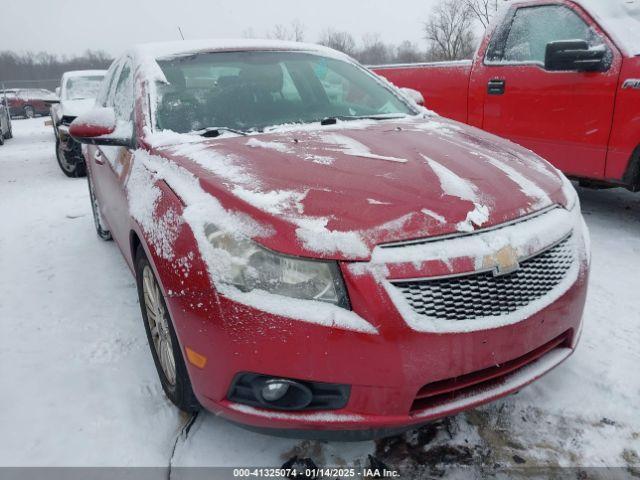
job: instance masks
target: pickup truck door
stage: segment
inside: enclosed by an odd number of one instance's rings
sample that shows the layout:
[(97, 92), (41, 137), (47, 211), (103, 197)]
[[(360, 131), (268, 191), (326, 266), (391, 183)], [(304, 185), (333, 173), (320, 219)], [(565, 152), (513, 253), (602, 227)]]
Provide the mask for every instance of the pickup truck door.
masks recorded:
[[(591, 178), (603, 178), (618, 78), (622, 56), (603, 33), (584, 12), (565, 2), (553, 4), (512, 7), (501, 26), (497, 28), (485, 51), (484, 59), (475, 61), (470, 88), (476, 98), (483, 99), (481, 128), (512, 140), (534, 151), (569, 175)], [(590, 47), (606, 48), (607, 72), (548, 71), (544, 68), (546, 45), (550, 42), (561, 40), (586, 40)]]

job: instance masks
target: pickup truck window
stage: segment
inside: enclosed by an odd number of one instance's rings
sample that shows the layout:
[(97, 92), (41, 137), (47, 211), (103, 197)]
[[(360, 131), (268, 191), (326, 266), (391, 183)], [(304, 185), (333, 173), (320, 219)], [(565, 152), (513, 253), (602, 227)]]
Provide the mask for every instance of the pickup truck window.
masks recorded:
[(496, 39), (490, 47), (487, 58), (490, 62), (519, 63), (535, 63), (544, 64), (546, 47), (548, 43), (562, 40), (584, 40), (592, 47), (604, 45), (603, 40), (589, 25), (572, 10), (560, 5), (546, 5), (540, 6), (518, 8), (513, 16), (507, 16), (505, 25), (496, 34)]

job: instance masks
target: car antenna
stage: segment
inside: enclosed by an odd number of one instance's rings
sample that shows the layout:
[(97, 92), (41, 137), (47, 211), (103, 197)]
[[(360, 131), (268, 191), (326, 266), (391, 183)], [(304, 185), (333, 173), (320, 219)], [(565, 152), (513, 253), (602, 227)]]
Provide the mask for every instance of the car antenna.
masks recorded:
[(180, 35), (183, 41), (184, 40), (185, 40), (183, 33), (180, 26), (178, 25), (177, 27)]

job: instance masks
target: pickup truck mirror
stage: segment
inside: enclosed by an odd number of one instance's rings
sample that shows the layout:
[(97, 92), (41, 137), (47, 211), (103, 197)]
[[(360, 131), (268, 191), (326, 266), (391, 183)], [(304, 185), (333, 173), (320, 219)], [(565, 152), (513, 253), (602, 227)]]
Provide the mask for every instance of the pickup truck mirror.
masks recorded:
[(400, 88), (401, 92), (407, 97), (418, 105), (420, 106), (424, 106), (424, 98), (422, 94), (418, 91), (414, 89), (403, 87), (404, 88)]
[(574, 71), (591, 72), (606, 71), (607, 67), (605, 62), (606, 48), (605, 46), (590, 48), (587, 42), (582, 40), (562, 40), (548, 43), (546, 47), (545, 62), (545, 69), (549, 71)]
[(55, 95), (58, 97), (60, 97), (61, 90), (60, 87), (56, 87), (55, 90)]
[(77, 141), (84, 144), (101, 145), (132, 147), (133, 127), (132, 122), (117, 122), (113, 108), (107, 107), (98, 107), (76, 118), (71, 124), (69, 128), (69, 134)]

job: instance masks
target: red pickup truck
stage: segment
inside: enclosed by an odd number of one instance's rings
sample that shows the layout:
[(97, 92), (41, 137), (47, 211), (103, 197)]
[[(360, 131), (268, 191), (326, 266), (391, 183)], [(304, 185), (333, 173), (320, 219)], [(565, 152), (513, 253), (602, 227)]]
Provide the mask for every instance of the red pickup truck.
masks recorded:
[(473, 60), (466, 61), (372, 67), (374, 71), (398, 86), (419, 90), (424, 97), (426, 106), (440, 114), (502, 136), (531, 149), (586, 186), (599, 187), (621, 186), (633, 191), (640, 191), (640, 2), (636, 0), (532, 0), (511, 2), (488, 30)]

